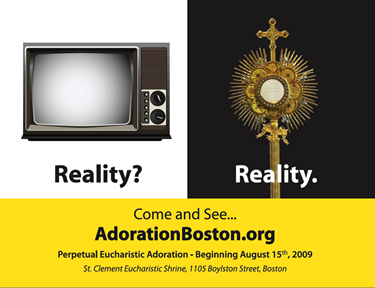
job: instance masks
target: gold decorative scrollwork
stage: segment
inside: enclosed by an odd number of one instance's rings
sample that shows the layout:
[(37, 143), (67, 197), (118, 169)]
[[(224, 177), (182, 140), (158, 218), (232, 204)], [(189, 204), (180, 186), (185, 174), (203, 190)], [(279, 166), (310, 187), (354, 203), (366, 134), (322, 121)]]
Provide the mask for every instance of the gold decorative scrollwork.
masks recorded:
[(257, 135), (257, 138), (261, 137), (267, 133), (267, 132), (271, 134), (266, 136), (269, 141), (272, 142), (279, 142), (280, 138), (278, 137), (281, 136), (284, 143), (288, 145), (289, 143), (287, 139), (286, 138), (288, 129), (281, 127), (278, 128), (278, 124), (274, 122), (272, 122), (268, 124), (263, 124), (263, 127), (261, 133)]

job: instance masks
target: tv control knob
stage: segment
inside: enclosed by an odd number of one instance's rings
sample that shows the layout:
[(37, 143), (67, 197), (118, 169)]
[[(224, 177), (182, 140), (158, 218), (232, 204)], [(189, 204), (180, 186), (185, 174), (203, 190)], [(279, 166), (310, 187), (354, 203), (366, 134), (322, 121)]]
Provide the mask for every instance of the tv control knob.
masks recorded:
[(162, 106), (160, 105), (164, 104), (165, 100), (165, 94), (163, 92), (159, 91), (156, 91), (151, 94), (151, 103), (156, 106)]
[(160, 124), (164, 122), (165, 118), (165, 114), (162, 110), (158, 109), (154, 110), (151, 114), (151, 121), (155, 124)]

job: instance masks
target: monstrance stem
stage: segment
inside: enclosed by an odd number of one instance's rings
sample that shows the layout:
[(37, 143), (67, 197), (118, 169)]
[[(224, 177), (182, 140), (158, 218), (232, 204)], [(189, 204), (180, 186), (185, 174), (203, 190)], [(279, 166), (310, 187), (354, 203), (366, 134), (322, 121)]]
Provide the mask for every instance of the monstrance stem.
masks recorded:
[[(280, 182), (279, 184), (277, 180), (278, 178), (277, 167), (280, 161), (279, 148), (279, 141), (269, 141), (270, 143), (270, 169), (274, 172), (274, 176), (275, 176), (274, 182), (271, 182), (271, 198), (280, 198)], [(277, 131), (278, 127), (278, 120), (270, 120), (272, 126), (272, 124), (274, 124)]]

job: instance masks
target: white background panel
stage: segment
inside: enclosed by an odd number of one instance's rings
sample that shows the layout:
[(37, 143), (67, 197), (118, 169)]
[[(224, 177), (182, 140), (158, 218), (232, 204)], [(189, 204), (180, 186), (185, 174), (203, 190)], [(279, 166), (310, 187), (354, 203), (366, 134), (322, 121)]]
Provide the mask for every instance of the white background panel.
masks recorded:
[[(1, 133), (1, 158), (0, 173), (1, 181), (0, 198), (185, 198), (187, 193), (187, 1), (82, 1), (69, 1), (4, 1), (0, 3), (2, 33), (0, 49), (2, 57), (0, 73), (2, 108), (0, 113)], [(95, 142), (85, 141), (63, 142), (32, 142), (21, 139), (23, 119), (23, 42), (170, 42), (170, 130), (172, 139), (155, 142), (126, 141), (116, 142)], [(118, 183), (55, 183), (54, 169), (56, 165), (65, 165), (70, 170), (77, 169), (81, 171), (88, 169), (95, 170), (96, 164), (106, 165), (124, 170), (133, 169), (130, 179), (124, 188), (120, 188)], [(134, 183), (134, 172), (133, 165), (139, 165), (143, 167), (138, 183)]]

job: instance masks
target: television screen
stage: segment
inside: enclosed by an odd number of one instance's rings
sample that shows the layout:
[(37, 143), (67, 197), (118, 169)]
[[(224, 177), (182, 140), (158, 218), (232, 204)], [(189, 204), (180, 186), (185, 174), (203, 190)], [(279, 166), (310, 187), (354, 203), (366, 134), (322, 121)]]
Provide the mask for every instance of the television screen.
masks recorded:
[(35, 124), (65, 126), (91, 126), (124, 125), (129, 123), (132, 83), (132, 64), (128, 55), (114, 53), (110, 54), (104, 53), (53, 53), (48, 54), (37, 54), (34, 60), (32, 80), (33, 110)]
[(170, 139), (169, 130), (169, 43), (24, 43), (24, 132), (22, 138), (32, 140), (153, 140)]

